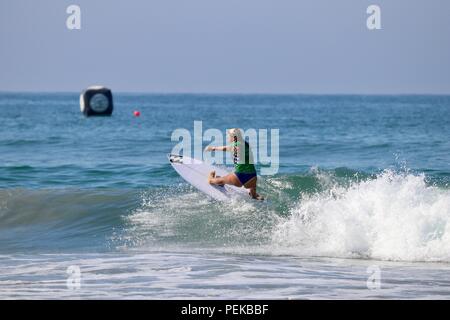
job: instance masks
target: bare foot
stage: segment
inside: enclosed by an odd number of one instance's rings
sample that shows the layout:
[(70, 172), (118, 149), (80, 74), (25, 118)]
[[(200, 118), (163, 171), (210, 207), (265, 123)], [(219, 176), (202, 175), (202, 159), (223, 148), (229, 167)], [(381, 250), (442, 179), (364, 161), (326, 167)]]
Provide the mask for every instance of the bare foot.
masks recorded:
[(215, 173), (216, 175), (215, 171), (211, 171), (209, 174), (208, 179), (208, 183), (212, 184), (211, 183), (211, 180), (215, 178)]
[(263, 201), (261, 200), (264, 200), (264, 197), (256, 193), (254, 194), (253, 195), (250, 191), (249, 194), (252, 199)]

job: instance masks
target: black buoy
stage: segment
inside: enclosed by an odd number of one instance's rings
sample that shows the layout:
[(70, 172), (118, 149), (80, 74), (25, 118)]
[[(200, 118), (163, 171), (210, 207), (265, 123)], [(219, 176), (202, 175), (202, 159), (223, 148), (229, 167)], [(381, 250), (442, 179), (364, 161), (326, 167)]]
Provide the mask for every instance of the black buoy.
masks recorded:
[(101, 86), (91, 86), (82, 92), (80, 96), (80, 108), (82, 113), (86, 116), (110, 116), (113, 111), (113, 99), (111, 90), (105, 87)]

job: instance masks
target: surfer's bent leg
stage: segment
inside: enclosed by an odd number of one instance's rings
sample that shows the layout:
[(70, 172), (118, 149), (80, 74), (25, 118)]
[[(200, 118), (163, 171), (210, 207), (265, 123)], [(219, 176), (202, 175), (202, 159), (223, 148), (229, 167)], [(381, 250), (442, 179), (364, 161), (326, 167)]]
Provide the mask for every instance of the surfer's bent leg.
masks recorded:
[(254, 177), (244, 184), (245, 189), (249, 189), (249, 195), (254, 199), (261, 200), (265, 199), (263, 197), (259, 195), (256, 191), (257, 185), (257, 177)]
[(255, 199), (259, 196), (258, 195), (256, 191), (257, 183), (257, 178), (255, 177), (244, 184), (244, 187), (249, 190), (249, 195), (254, 199)]
[(234, 174), (229, 174), (225, 176), (221, 177), (216, 177), (215, 175), (215, 171), (211, 171), (208, 178), (208, 182), (211, 184), (218, 185), (222, 185), (226, 184), (233, 185), (239, 187), (243, 186)]

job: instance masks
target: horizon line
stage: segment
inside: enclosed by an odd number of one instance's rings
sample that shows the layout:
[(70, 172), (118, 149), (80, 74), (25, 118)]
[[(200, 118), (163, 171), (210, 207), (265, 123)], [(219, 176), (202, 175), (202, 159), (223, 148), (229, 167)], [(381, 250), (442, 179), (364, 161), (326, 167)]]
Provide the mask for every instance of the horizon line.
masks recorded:
[[(292, 96), (296, 95), (301, 96), (374, 96), (450, 96), (450, 92), (446, 93), (428, 93), (424, 92), (420, 93), (407, 93), (403, 92), (393, 93), (363, 93), (347, 92), (331, 93), (327, 92), (321, 93), (293, 92), (219, 92), (183, 91), (115, 91), (107, 86), (113, 93), (120, 94), (133, 94), (156, 95), (249, 95), (247, 96), (256, 95), (261, 95), (274, 96), (279, 95)], [(0, 94), (14, 94), (18, 93), (31, 94), (49, 94), (53, 93), (70, 94), (80, 94), (85, 88), (78, 91), (73, 91), (59, 90), (51, 91), (45, 90), (41, 91), (31, 90), (0, 90)]]

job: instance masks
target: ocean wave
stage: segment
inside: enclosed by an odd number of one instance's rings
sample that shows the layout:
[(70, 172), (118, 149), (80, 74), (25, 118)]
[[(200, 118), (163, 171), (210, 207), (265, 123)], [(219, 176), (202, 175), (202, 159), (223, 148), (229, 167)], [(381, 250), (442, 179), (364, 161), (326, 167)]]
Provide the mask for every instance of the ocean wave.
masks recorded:
[(375, 178), (353, 183), (345, 187), (333, 183), (322, 192), (304, 197), (291, 209), (289, 217), (285, 218), (273, 231), (272, 243), (274, 251), (294, 254), (341, 257), (350, 257), (405, 261), (450, 261), (450, 191), (428, 184), (424, 175), (416, 175), (409, 173), (397, 173), (387, 170)]
[(378, 174), (359, 172), (344, 168), (325, 170), (313, 167), (308, 172), (260, 178), (260, 191), (269, 200), (262, 203), (249, 200), (235, 200), (225, 203), (214, 201), (181, 180), (170, 186), (156, 186), (145, 189), (36, 189), (0, 189), (0, 252), (68, 250), (142, 250), (158, 248), (198, 249), (278, 255), (322, 256), (407, 261), (450, 261), (450, 190), (444, 185), (432, 183), (424, 174), (386, 170)]
[(233, 247), (240, 244), (249, 245), (256, 245), (267, 241), (269, 235), (278, 218), (276, 211), (272, 210), (265, 204), (256, 203), (252, 200), (242, 201), (235, 199), (227, 203), (214, 201), (195, 189), (185, 184), (182, 184), (169, 190), (150, 190), (142, 195), (142, 205), (126, 218), (127, 222), (126, 231), (122, 233), (122, 239), (126, 247), (137, 247), (142, 248), (172, 246), (187, 248), (204, 248)]
[(49, 251), (70, 249), (75, 250), (98, 249), (107, 249), (110, 245), (109, 239), (114, 232), (122, 228), (122, 216), (139, 205), (139, 195), (136, 191), (118, 190), (88, 190), (58, 189), (42, 190), (14, 189), (0, 189), (0, 240), (2, 244), (0, 252)]

